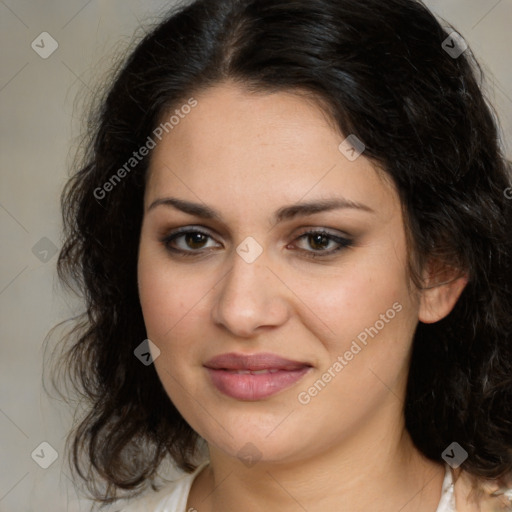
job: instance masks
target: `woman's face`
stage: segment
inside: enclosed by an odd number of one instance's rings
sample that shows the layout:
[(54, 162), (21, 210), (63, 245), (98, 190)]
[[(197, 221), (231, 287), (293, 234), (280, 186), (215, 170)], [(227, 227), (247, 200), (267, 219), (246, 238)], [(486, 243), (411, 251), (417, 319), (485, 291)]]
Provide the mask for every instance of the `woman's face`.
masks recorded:
[(140, 297), (148, 337), (161, 351), (153, 363), (169, 397), (192, 428), (217, 449), (233, 457), (289, 462), (335, 449), (374, 433), (381, 441), (400, 425), (412, 336), (418, 321), (418, 301), (410, 294), (404, 228), (398, 194), (365, 157), (340, 146), (343, 140), (314, 103), (291, 93), (253, 94), (226, 82), (195, 96), (198, 104), (165, 134), (152, 153), (139, 251), (138, 276)]

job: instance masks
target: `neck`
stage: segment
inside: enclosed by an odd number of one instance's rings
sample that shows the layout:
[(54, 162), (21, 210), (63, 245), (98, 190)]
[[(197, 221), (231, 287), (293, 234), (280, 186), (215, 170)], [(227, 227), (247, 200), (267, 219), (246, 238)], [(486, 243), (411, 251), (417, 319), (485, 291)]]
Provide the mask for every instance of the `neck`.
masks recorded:
[(378, 510), (382, 512), (434, 512), (440, 499), (442, 483), (445, 471), (444, 466), (433, 462), (423, 457), (413, 444), (403, 425), (391, 424), (387, 432), (378, 431), (373, 424), (362, 427), (356, 435), (310, 458), (284, 462), (258, 461), (254, 466), (248, 467), (238, 459), (230, 456), (210, 445), (210, 465), (196, 478), (190, 494), (187, 509), (194, 508), (201, 512), (233, 512), (241, 510), (248, 512), (275, 510), (283, 512), (296, 512), (300, 510), (315, 512), (335, 510), (339, 512)]

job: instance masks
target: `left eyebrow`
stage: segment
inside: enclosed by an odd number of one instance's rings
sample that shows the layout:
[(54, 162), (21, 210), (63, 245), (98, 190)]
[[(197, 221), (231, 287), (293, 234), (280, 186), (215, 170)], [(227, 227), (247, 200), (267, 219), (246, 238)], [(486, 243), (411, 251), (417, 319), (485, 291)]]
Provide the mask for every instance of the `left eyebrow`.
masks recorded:
[[(322, 212), (338, 209), (355, 209), (371, 213), (376, 213), (373, 209), (366, 205), (343, 198), (329, 199), (298, 203), (280, 208), (274, 214), (273, 219), (273, 223), (277, 223), (292, 219), (298, 216), (307, 216)], [(160, 205), (170, 206), (191, 215), (207, 219), (223, 220), (219, 212), (205, 205), (171, 197), (157, 199), (148, 207), (147, 212)]]
[(275, 212), (274, 216), (275, 222), (279, 223), (285, 220), (289, 220), (298, 216), (305, 216), (327, 211), (338, 209), (357, 209), (371, 213), (375, 213), (375, 211), (366, 205), (343, 198), (336, 198), (316, 201), (299, 203), (281, 208)]

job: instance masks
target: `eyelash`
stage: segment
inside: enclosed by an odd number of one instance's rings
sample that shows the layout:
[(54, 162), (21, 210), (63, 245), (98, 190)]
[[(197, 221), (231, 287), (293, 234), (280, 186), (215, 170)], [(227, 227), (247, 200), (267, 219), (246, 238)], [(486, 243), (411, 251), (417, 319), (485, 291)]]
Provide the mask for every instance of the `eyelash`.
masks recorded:
[[(353, 240), (343, 237), (336, 236), (327, 232), (324, 230), (310, 230), (303, 233), (294, 240), (302, 239), (312, 235), (322, 235), (335, 242), (339, 245), (337, 248), (329, 250), (311, 251), (300, 249), (300, 252), (305, 253), (306, 257), (314, 259), (317, 258), (326, 258), (338, 252), (343, 249), (353, 246)], [(196, 257), (201, 255), (201, 250), (183, 250), (170, 247), (170, 244), (180, 237), (189, 234), (200, 234), (210, 238), (214, 238), (211, 235), (199, 229), (184, 228), (173, 232), (164, 237), (160, 240), (168, 252), (187, 257)]]

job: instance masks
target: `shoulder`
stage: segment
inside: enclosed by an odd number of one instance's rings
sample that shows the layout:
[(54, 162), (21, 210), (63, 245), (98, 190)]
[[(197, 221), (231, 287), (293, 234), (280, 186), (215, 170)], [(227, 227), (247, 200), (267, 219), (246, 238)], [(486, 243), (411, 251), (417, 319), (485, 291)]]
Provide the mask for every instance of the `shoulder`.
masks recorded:
[(114, 504), (109, 510), (109, 512), (186, 512), (186, 505), (192, 482), (197, 475), (208, 462), (204, 461), (193, 473), (185, 473), (181, 472), (176, 479), (165, 484), (156, 491), (148, 490), (141, 495), (125, 501)]
[(476, 478), (466, 472), (456, 471), (454, 477), (454, 492), (457, 512), (512, 512), (512, 488), (508, 490), (500, 487), (492, 481), (477, 480)]

